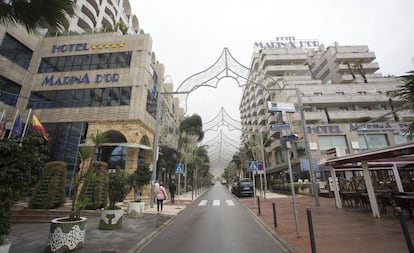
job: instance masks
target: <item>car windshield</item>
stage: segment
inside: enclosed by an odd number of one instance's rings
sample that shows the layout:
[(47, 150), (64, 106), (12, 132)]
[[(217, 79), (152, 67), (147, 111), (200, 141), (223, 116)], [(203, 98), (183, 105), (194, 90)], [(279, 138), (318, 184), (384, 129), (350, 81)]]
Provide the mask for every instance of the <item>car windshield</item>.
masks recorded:
[(240, 182), (240, 185), (243, 186), (251, 186), (252, 184), (252, 182), (248, 181), (243, 181), (245, 182)]

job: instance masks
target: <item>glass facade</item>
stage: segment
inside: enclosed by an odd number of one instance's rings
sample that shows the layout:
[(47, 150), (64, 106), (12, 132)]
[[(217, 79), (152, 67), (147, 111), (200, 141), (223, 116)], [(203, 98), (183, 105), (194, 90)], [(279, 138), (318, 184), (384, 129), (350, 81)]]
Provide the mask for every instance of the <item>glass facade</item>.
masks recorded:
[(360, 134), (359, 137), (360, 148), (363, 149), (372, 149), (388, 147), (389, 146), (386, 134)]
[(85, 89), (61, 90), (43, 91), (31, 92), (30, 102), (28, 104), (28, 108), (35, 108), (39, 109), (44, 108), (62, 108), (85, 107), (96, 107), (119, 106), (126, 106), (130, 104), (131, 94), (132, 87), (111, 87), (107, 88)]
[(327, 150), (334, 147), (345, 150), (347, 153), (348, 151), (348, 147), (346, 139), (346, 136), (342, 135), (330, 135), (325, 136), (318, 136), (319, 147), (321, 154), (325, 154)]
[(32, 50), (27, 47), (10, 35), (6, 33), (4, 38), (0, 46), (0, 54), (18, 65), (27, 70), (29, 66), (32, 58), (33, 52)]
[(78, 145), (84, 141), (86, 137), (87, 127), (87, 122), (68, 122), (64, 123), (45, 123), (43, 124), (52, 140), (50, 143), (50, 161), (63, 161), (67, 163), (67, 177), (68, 181), (67, 184), (70, 184), (70, 181), (76, 171), (78, 167), (79, 162), (77, 156)]
[(18, 98), (20, 94), (21, 86), (4, 77), (0, 75), (0, 102), (11, 106), (15, 106), (17, 102)]
[(42, 58), (38, 71), (38, 73), (54, 73), (58, 72), (79, 71), (96, 70), (107, 69), (128, 68), (130, 67), (132, 52), (128, 51), (126, 52), (118, 52), (98, 54), (78, 55), (69, 56), (49, 57)]

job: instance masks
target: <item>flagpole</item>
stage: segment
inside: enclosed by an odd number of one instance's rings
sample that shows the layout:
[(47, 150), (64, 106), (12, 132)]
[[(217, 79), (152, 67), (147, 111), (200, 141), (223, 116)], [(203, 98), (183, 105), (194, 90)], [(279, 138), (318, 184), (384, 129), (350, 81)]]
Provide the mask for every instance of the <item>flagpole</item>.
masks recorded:
[[(6, 109), (4, 109), (0, 118), (0, 124), (3, 124), (3, 118), (5, 123), (6, 121), (6, 118), (5, 120), (6, 114)], [(5, 126), (2, 126), (3, 130), (2, 128), (2, 133), (0, 137), (0, 141), (1, 140), (4, 138), (6, 130), (6, 124), (3, 125)]]
[(10, 130), (8, 137), (10, 139), (12, 134), (14, 125), (16, 121), (17, 117), (19, 113), (19, 109), (17, 109), (14, 119), (12, 124), (12, 128)]
[(32, 114), (32, 108), (30, 108), (29, 111), (25, 125), (23, 131), (21, 138), (22, 141), (26, 133), (28, 125), (29, 125), (29, 121)]

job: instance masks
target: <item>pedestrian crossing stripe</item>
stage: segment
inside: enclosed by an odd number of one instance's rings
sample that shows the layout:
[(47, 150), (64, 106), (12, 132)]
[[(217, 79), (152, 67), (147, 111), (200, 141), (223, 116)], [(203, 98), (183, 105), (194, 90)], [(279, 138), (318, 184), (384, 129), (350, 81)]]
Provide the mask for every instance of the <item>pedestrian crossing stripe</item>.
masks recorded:
[(208, 201), (206, 200), (202, 200), (201, 202), (200, 200), (199, 206), (205, 206), (206, 205)]
[[(214, 206), (219, 206), (221, 205), (221, 201), (219, 200), (212, 200), (211, 205)], [(208, 204), (209, 200), (201, 200), (198, 205), (199, 206), (206, 206)], [(235, 206), (235, 205), (233, 201), (234, 200), (225, 200), (226, 205), (229, 206)]]
[(234, 204), (232, 200), (226, 200), (226, 204), (229, 206), (234, 206)]

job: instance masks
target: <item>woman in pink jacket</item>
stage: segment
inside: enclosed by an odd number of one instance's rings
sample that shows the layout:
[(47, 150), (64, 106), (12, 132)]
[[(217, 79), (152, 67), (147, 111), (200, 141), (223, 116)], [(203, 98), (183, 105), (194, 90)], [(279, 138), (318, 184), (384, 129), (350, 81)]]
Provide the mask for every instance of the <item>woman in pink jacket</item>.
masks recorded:
[(158, 213), (159, 215), (160, 209), (162, 213), (163, 205), (163, 200), (167, 199), (167, 193), (164, 186), (163, 182), (160, 182), (160, 185), (156, 193), (157, 205), (157, 215)]

